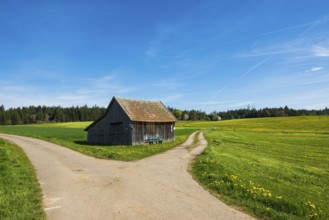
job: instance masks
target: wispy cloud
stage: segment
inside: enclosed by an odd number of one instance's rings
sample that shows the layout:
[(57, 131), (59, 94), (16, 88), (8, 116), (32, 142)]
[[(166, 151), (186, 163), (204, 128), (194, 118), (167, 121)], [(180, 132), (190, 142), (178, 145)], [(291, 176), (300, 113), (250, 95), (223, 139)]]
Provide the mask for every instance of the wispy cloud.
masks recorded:
[(232, 85), (242, 78), (247, 75), (253, 71), (254, 71), (268, 61), (271, 57), (272, 56), (269, 56), (267, 57), (261, 61), (252, 66), (251, 68), (244, 72), (227, 84), (225, 85), (220, 89), (211, 97), (209, 101), (213, 101), (216, 98), (228, 87)]
[(251, 105), (254, 103), (251, 101), (242, 101), (244, 102), (240, 102), (233, 105), (232, 107), (236, 108), (237, 107), (246, 107)]
[(249, 92), (253, 92), (261, 94), (264, 92), (269, 91), (274, 92), (272, 93), (280, 92), (280, 90), (289, 89), (303, 90), (307, 86), (316, 89), (318, 84), (329, 83), (329, 75), (324, 71), (319, 71), (318, 74), (314, 74), (308, 71), (302, 73), (294, 74), (288, 74), (276, 75), (274, 70), (272, 74), (267, 76), (253, 84), (248, 85), (246, 89)]
[(175, 101), (173, 100), (177, 100), (183, 97), (183, 95), (181, 94), (172, 94), (167, 96), (161, 97), (161, 101), (165, 103)]
[(312, 67), (311, 69), (311, 73), (312, 72), (318, 71), (324, 69), (324, 67)]
[(283, 42), (280, 42), (276, 44), (272, 44), (269, 46), (265, 45), (264, 47), (256, 49), (253, 49), (252, 51), (246, 52), (242, 52), (235, 57), (240, 58), (256, 57), (263, 56), (275, 55), (290, 54), (301, 54), (310, 53), (310, 49), (309, 46), (305, 46), (309, 43), (308, 41), (310, 40), (302, 38), (304, 39), (300, 39)]
[(153, 83), (153, 87), (165, 88), (170, 90), (174, 90), (184, 86), (186, 85), (183, 83), (177, 82), (176, 80), (172, 79), (168, 79), (166, 80), (162, 80), (158, 82)]
[(113, 71), (112, 74), (105, 75), (98, 78), (88, 79), (82, 79), (82, 81), (77, 83), (78, 85), (76, 86), (77, 90), (73, 91), (71, 90), (69, 91), (71, 95), (67, 96), (68, 92), (63, 92), (63, 95), (59, 96), (59, 98), (68, 100), (72, 98), (73, 101), (76, 96), (76, 101), (80, 103), (83, 101), (100, 105), (106, 105), (109, 100), (110, 100), (112, 96), (118, 96), (132, 93), (136, 90), (133, 86), (127, 83), (122, 83), (117, 71)]
[(312, 51), (314, 56), (319, 57), (329, 57), (329, 46), (327, 47), (316, 45), (314, 47), (313, 45)]
[(56, 99), (70, 101), (85, 100), (90, 97), (86, 96), (78, 95), (62, 95), (57, 97), (56, 98)]
[[(3, 80), (0, 80), (0, 96), (1, 104), (12, 106), (45, 105), (61, 105), (66, 106), (90, 104), (95, 104), (103, 106), (106, 105), (113, 95), (117, 95), (130, 93), (134, 91), (133, 86), (123, 83), (120, 78), (120, 73), (122, 76), (122, 71), (114, 70), (107, 74), (93, 78), (73, 78), (67, 77), (64, 79), (53, 79), (51, 83), (45, 82), (41, 79), (36, 80), (26, 80), (25, 78), (19, 79), (15, 78)], [(48, 86), (42, 86), (43, 83), (48, 83)]]
[(255, 35), (247, 38), (256, 38), (271, 35), (289, 31), (296, 29), (304, 29), (304, 31), (297, 37), (301, 37), (303, 36), (312, 29), (317, 26), (325, 23), (329, 21), (329, 16), (325, 16), (325, 17), (319, 19), (311, 22), (307, 22), (305, 23), (292, 26), (286, 27), (263, 33)]
[(228, 104), (234, 102), (232, 101), (202, 101), (198, 102), (190, 102), (189, 104), (193, 105), (204, 106), (214, 106), (224, 104)]
[(258, 47), (246, 52), (242, 52), (236, 55), (236, 58), (248, 58), (266, 56), (270, 55), (275, 56), (287, 57), (290, 59), (310, 59), (320, 57), (329, 57), (329, 40), (328, 33), (316, 34), (310, 31), (318, 27), (320, 28), (328, 23), (329, 17), (327, 16), (316, 21), (294, 26), (277, 30), (271, 32), (265, 33), (265, 35), (277, 33), (286, 31), (291, 29), (298, 28), (306, 28), (302, 33), (298, 35), (293, 39), (289, 37), (285, 38), (283, 34), (279, 39), (287, 39), (285, 40), (276, 41), (276, 43), (266, 41), (257, 43)]

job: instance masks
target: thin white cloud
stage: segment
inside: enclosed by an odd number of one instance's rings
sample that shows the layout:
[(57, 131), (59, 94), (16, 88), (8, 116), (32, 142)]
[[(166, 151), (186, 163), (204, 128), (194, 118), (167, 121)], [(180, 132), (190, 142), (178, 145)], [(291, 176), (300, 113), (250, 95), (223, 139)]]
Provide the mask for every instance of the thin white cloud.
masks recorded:
[(240, 102), (233, 105), (233, 107), (247, 107), (251, 105), (252, 104), (254, 103), (251, 101), (243, 101), (245, 102)]
[(246, 39), (262, 37), (264, 36), (271, 35), (288, 31), (296, 29), (305, 28), (307, 28), (298, 36), (301, 37), (305, 35), (305, 34), (315, 27), (319, 25), (324, 24), (329, 21), (329, 16), (326, 16), (322, 18), (315, 21), (292, 26), (279, 29), (268, 32), (257, 34), (253, 36), (245, 38)]
[(324, 69), (324, 67), (312, 67), (311, 70), (313, 72), (318, 71)]
[(23, 93), (30, 92), (34, 90), (33, 88), (15, 85), (10, 85), (5, 86), (2, 86), (1, 90), (3, 94), (16, 93)]
[(78, 95), (63, 95), (61, 96), (56, 97), (56, 99), (60, 100), (64, 100), (71, 101), (69, 100), (74, 101), (81, 100), (85, 100), (90, 97), (86, 96)]
[(328, 83), (329, 81), (329, 75), (324, 71), (319, 72), (318, 74), (314, 74), (307, 71), (306, 72), (297, 74), (287, 74), (277, 75), (275, 74), (269, 75), (265, 78), (261, 80), (257, 81), (257, 84), (250, 85), (250, 88), (248, 88), (248, 91), (252, 91), (255, 90), (255, 92), (261, 93), (265, 91), (271, 91), (276, 92), (281, 90), (284, 88), (290, 89), (295, 88), (299, 89), (300, 88), (305, 88), (305, 86), (309, 86), (308, 87), (312, 86), (316, 89), (318, 84)]
[[(312, 35), (312, 34), (300, 36), (295, 39), (291, 40), (287, 40), (275, 43), (268, 44), (266, 43), (255, 48), (249, 51), (240, 53), (235, 56), (237, 58), (248, 58), (266, 56), (270, 55), (272, 56), (276, 56), (277, 58), (289, 61), (290, 60), (294, 62), (301, 61), (301, 62), (307, 60), (311, 59), (315, 59), (323, 57), (329, 57), (329, 40), (328, 33), (324, 33), (320, 35)], [(316, 26), (320, 23), (314, 22), (312, 26)]]
[(13, 107), (35, 105), (47, 105), (51, 106), (56, 105), (66, 106), (90, 104), (91, 105), (95, 104), (105, 106), (113, 96), (117, 95), (130, 93), (134, 91), (134, 87), (129, 84), (122, 83), (119, 76), (123, 71), (112, 71), (112, 72), (101, 77), (89, 78), (68, 78), (64, 80), (53, 80), (50, 85), (48, 81), (46, 86), (42, 86), (43, 81), (38, 79), (37, 83), (32, 80), (18, 79), (17, 78), (4, 80), (0, 80), (0, 104), (3, 104), (7, 107)]
[[(136, 89), (128, 83), (127, 82), (123, 83), (121, 80), (121, 76), (129, 75), (133, 74), (127, 70), (119, 69), (111, 71), (105, 75), (96, 77), (96, 78), (85, 79), (81, 79), (79, 87), (78, 93), (84, 95), (88, 94), (95, 97), (100, 96), (101, 94), (105, 95), (110, 94), (116, 95), (117, 94), (128, 93), (132, 92)], [(79, 83), (78, 81), (77, 84)]]
[(270, 46), (266, 45), (265, 46), (261, 48), (253, 49), (252, 51), (246, 52), (241, 53), (236, 56), (238, 58), (242, 58), (255, 57), (273, 55), (291, 54), (295, 54), (302, 55), (300, 54), (310, 53), (310, 50), (308, 45), (310, 40), (305, 38), (299, 38), (299, 39), (287, 41), (285, 42), (280, 42), (276, 44), (271, 44)]
[(315, 47), (314, 45), (312, 52), (313, 50), (313, 55), (317, 57), (329, 57), (329, 47), (320, 46), (316, 45)]
[(205, 105), (208, 106), (212, 106), (224, 104), (228, 104), (234, 102), (232, 101), (203, 101), (199, 102), (192, 102), (188, 104), (201, 106)]
[(185, 84), (178, 82), (175, 80), (170, 79), (166, 80), (162, 80), (159, 82), (154, 83), (153, 86), (155, 87), (164, 88), (172, 90), (174, 90), (178, 88), (183, 87)]
[(239, 77), (234, 78), (231, 82), (227, 84), (220, 89), (211, 97), (209, 101), (213, 101), (215, 99), (228, 87), (232, 85), (239, 80), (248, 74), (255, 70), (261, 66), (269, 60), (271, 56), (268, 57), (257, 63), (245, 72), (239, 75)]
[(263, 56), (276, 55), (292, 53), (297, 52), (296, 49), (291, 49), (285, 48), (287, 49), (279, 48), (265, 48), (263, 49), (259, 49), (255, 50), (245, 53), (238, 54), (236, 57), (241, 58), (256, 57)]
[(158, 95), (154, 94), (151, 99), (150, 96), (146, 96), (142, 95), (138, 97), (134, 96), (133, 95), (133, 99), (143, 99), (153, 101), (160, 101), (167, 105), (181, 99), (184, 95), (179, 93), (174, 93), (163, 96), (162, 94)]
[(160, 99), (164, 104), (166, 104), (173, 101), (177, 100), (183, 97), (183, 95), (181, 94), (173, 94), (166, 96)]

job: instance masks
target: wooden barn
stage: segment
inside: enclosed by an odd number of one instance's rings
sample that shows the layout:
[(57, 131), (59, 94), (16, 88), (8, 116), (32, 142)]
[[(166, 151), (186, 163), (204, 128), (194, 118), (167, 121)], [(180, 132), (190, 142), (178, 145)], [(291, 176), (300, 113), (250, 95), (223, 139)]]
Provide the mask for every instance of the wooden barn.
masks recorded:
[(176, 118), (164, 105), (161, 101), (145, 101), (125, 99), (116, 97), (113, 97), (104, 115), (90, 125), (84, 130), (88, 132), (87, 142), (91, 144), (118, 145), (137, 145), (151, 143), (158, 143), (174, 141), (175, 139), (175, 132), (174, 134)]

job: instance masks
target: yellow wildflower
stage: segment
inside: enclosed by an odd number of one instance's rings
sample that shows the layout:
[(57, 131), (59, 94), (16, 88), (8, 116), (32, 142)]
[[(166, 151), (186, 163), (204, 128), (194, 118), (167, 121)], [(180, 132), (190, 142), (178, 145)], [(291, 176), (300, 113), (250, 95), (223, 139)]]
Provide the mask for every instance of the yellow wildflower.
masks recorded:
[(234, 175), (231, 175), (231, 179), (234, 181), (236, 181), (238, 177)]
[(317, 207), (313, 204), (309, 204), (310, 207), (314, 209)]

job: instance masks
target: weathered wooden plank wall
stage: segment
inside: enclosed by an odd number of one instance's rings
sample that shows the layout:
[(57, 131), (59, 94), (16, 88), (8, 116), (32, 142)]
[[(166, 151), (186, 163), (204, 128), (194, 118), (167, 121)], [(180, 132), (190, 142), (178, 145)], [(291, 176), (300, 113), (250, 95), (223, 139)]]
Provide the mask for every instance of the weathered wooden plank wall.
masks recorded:
[(164, 142), (174, 141), (174, 129), (175, 123), (172, 122), (168, 123), (157, 123), (137, 122), (133, 122), (133, 133), (132, 137), (133, 141), (132, 140), (133, 144), (144, 144), (146, 139), (148, 138), (148, 136), (154, 135), (158, 135), (163, 141)]

